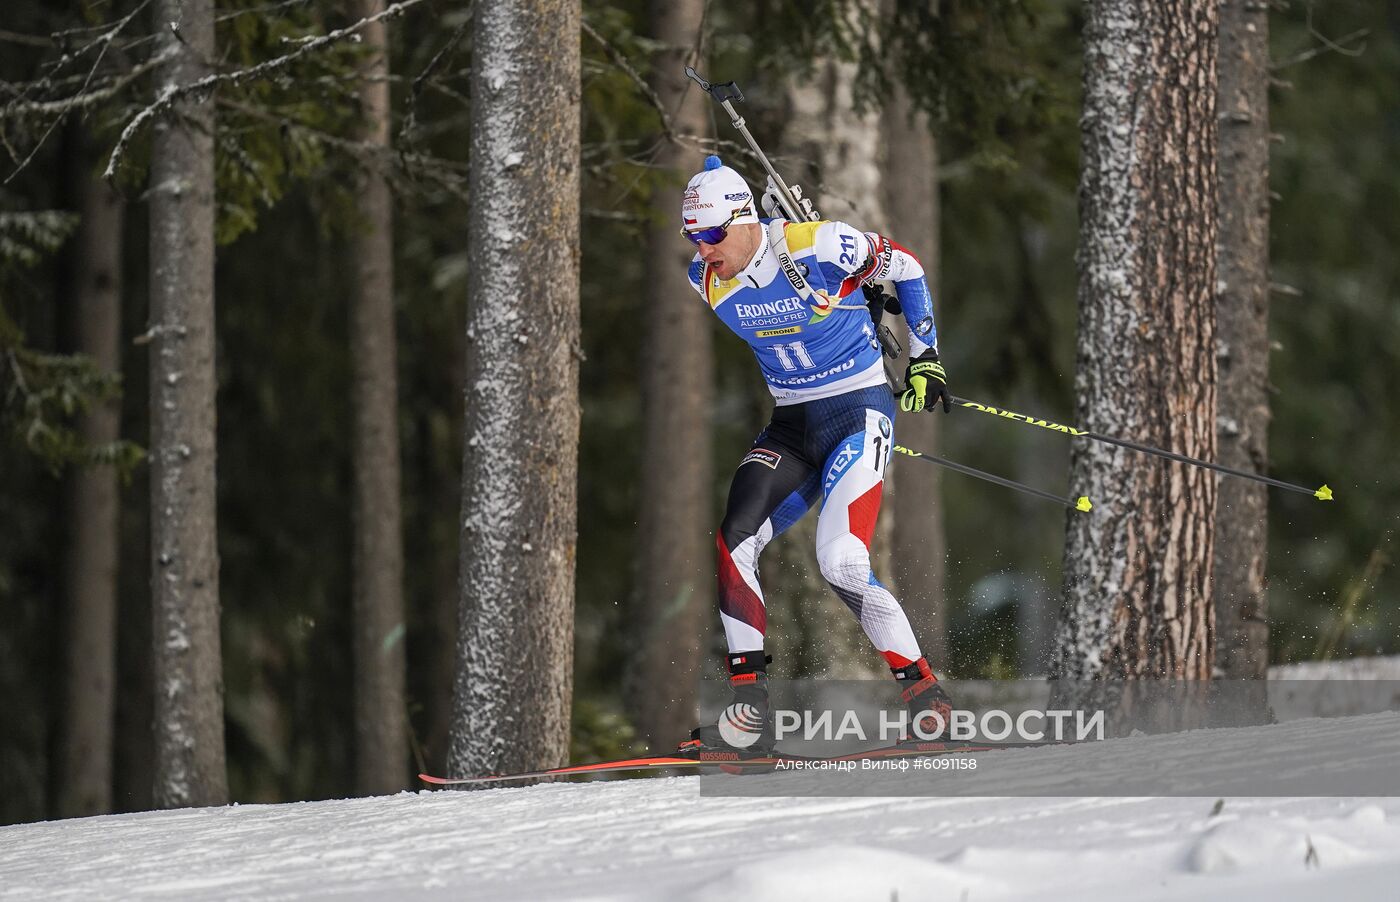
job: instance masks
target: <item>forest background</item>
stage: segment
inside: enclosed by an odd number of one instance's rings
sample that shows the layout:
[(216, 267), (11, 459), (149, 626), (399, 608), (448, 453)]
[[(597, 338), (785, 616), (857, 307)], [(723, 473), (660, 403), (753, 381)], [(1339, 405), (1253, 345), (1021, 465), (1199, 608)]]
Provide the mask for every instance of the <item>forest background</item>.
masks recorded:
[[(364, 161), (353, 139), (355, 45), (351, 41), (218, 97), (218, 519), (229, 796), (244, 802), (340, 797), (354, 791), (350, 323), (355, 171)], [(1340, 500), (1326, 509), (1294, 496), (1271, 497), (1268, 557), (1269, 646), (1272, 663), (1400, 652), (1392, 539), (1400, 502), (1400, 407), (1391, 400), (1400, 359), (1400, 105), (1400, 13), (1390, 4), (1292, 2), (1271, 11), (1271, 474), (1307, 485), (1329, 483)], [(892, 236), (937, 264), (935, 303), (944, 358), (956, 393), (1069, 422), (1073, 408), (1081, 10), (1076, 2), (1033, 0), (1024, 3), (951, 4), (927, 57), (937, 65), (881, 68), (849, 28), (822, 25), (826, 5), (709, 4), (697, 40), (706, 75), (743, 86), (750, 126), (787, 173), (811, 165), (787, 132), (795, 89), (818, 76), (824, 60), (859, 60), (867, 67), (854, 96), (880, 146), (901, 143), (911, 124), (882, 111), (896, 82), (912, 94), (936, 83), (938, 236)], [(650, 500), (641, 492), (645, 321), (657, 301), (647, 285), (647, 229), (676, 212), (651, 201), (654, 187), (678, 190), (714, 148), (759, 187), (763, 177), (721, 114), (674, 166), (653, 165), (660, 119), (642, 84), (652, 78), (645, 4), (584, 2), (581, 229), (582, 345), (573, 729), (575, 756), (615, 753), (635, 742), (621, 687), (637, 639), (627, 617), (637, 599), (638, 524)], [(389, 21), (395, 284), (408, 714), (416, 760), (439, 768), (447, 752), (456, 628), (466, 310), (471, 262), (466, 252), (470, 4), (427, 0)], [(145, 143), (139, 136), (115, 179), (122, 192), (120, 437), (96, 465), (63, 439), (65, 392), (34, 402), (9, 366), (0, 366), (7, 430), (0, 447), (0, 823), (52, 816), (63, 778), (56, 765), (66, 652), (65, 549), (83, 513), (68, 504), (75, 467), (119, 466), (121, 481), (114, 809), (150, 808), (152, 784), (148, 470), (139, 453), (149, 434), (147, 367), (147, 206), (143, 201)], [(1056, 507), (952, 474), (940, 480), (946, 554), (944, 671), (963, 678), (1042, 674), (1049, 620), (1060, 596), (1064, 516)], [(18, 220), (17, 214), (77, 210), (76, 184), (105, 165), (122, 125), (148, 101), (139, 78), (109, 99), (32, 130), (7, 118), (0, 220), (0, 322), (6, 355), (73, 351), (74, 217)], [(710, 521), (717, 519), (732, 467), (766, 419), (769, 401), (747, 349), (714, 326)], [(1067, 442), (970, 415), (937, 416), (940, 454), (1058, 492), (1069, 468)], [(59, 55), (49, 34), (71, 32), (70, 45), (139, 8), (136, 2), (54, 5), (18, 0), (0, 14), (0, 80), (14, 85), (37, 79)], [(354, 19), (338, 4), (220, 2), (218, 39), (225, 61), (250, 65)], [(811, 549), (791, 541), (774, 547), (778, 568), (812, 571)], [(150, 19), (139, 15), (111, 48), (139, 59)], [(905, 462), (894, 479), (922, 480), (926, 467)], [(34, 424), (57, 409), (53, 433)]]

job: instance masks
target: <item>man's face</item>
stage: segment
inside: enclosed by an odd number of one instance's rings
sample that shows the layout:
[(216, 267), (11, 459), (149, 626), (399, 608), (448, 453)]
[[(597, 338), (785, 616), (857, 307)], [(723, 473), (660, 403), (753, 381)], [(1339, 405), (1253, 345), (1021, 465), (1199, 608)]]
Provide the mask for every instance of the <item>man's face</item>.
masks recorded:
[(760, 225), (751, 222), (732, 226), (728, 229), (725, 238), (716, 245), (701, 241), (696, 245), (701, 258), (721, 279), (728, 280), (733, 278), (750, 262), (758, 245), (762, 229)]

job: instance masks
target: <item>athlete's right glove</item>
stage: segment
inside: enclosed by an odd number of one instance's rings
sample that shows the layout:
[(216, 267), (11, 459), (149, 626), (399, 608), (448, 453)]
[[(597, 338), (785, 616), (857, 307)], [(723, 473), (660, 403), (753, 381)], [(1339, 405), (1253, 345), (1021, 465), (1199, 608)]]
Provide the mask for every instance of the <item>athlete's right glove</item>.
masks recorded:
[(916, 412), (932, 408), (941, 400), (945, 413), (951, 411), (952, 396), (947, 387), (947, 376), (936, 351), (930, 349), (907, 365), (905, 376), (906, 390), (901, 397), (901, 409), (907, 412)]

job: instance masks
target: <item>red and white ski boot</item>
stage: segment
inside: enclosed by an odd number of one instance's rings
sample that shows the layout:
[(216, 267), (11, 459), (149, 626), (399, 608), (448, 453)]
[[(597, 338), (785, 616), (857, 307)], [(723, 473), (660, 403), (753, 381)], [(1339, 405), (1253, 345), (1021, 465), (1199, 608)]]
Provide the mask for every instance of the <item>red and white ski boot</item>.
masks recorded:
[(932, 672), (926, 658), (921, 657), (916, 661), (904, 667), (891, 667), (892, 674), (903, 686), (901, 697), (907, 707), (909, 719), (899, 744), (917, 747), (922, 744), (933, 750), (945, 747), (951, 735), (952, 700)]

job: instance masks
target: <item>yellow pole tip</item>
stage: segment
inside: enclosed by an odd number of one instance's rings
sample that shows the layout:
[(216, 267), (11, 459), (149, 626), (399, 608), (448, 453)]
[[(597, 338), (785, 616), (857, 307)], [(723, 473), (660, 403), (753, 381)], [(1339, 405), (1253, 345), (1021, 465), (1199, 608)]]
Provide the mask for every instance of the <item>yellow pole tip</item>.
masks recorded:
[(1092, 505), (1088, 497), (1089, 496), (1080, 496), (1075, 503), (1075, 508), (1080, 511), (1086, 512), (1092, 509)]
[(1318, 490), (1314, 492), (1314, 496), (1318, 499), (1324, 501), (1329, 501), (1333, 500), (1333, 495), (1332, 490), (1328, 486), (1324, 484)]

